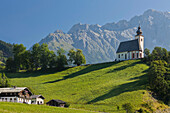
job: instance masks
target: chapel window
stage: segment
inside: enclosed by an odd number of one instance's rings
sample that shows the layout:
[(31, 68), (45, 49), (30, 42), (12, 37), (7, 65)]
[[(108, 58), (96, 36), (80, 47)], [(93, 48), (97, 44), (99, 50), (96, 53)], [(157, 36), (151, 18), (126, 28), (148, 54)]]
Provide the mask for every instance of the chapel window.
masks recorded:
[(133, 59), (135, 55), (135, 54), (133, 52), (132, 57)]
[(142, 53), (140, 53), (140, 58), (142, 58)]

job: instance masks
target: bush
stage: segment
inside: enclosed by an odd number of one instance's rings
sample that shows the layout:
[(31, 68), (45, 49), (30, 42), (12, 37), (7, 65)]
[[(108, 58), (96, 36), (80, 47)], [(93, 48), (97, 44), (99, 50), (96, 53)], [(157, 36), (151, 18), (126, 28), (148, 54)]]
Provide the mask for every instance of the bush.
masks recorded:
[(150, 113), (150, 112), (142, 108), (141, 107), (138, 111), (137, 109), (137, 113)]
[(130, 103), (125, 103), (127, 104), (123, 104), (122, 106), (127, 112), (128, 113), (134, 113), (134, 108), (132, 104)]
[(142, 105), (142, 106), (150, 110), (150, 111), (154, 111), (153, 110), (151, 106), (152, 103), (149, 104), (147, 103), (143, 104)]
[(64, 107), (68, 107), (67, 108), (71, 105), (68, 103), (66, 103)]

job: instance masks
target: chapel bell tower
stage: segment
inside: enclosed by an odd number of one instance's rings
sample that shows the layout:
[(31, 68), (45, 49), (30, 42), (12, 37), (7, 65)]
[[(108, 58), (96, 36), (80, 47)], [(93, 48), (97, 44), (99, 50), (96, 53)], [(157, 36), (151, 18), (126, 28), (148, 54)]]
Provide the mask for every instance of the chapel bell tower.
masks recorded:
[(139, 26), (137, 32), (136, 30), (137, 36), (136, 34), (135, 39), (138, 39), (138, 41), (142, 51), (142, 57), (144, 57), (144, 36), (142, 35), (142, 31), (140, 25)]

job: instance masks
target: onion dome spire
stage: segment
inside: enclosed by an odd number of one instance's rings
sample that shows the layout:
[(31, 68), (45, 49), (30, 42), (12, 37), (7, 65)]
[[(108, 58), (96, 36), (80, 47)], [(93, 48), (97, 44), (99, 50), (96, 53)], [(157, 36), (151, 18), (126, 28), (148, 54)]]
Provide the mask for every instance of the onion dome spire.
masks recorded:
[(139, 26), (137, 32), (136, 30), (137, 35), (141, 35), (142, 33), (140, 25)]

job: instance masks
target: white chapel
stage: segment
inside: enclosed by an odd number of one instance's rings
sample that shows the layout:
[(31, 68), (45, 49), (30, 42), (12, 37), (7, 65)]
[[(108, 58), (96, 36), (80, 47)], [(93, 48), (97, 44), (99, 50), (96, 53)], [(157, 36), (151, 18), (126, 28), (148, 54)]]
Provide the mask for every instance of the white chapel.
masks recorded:
[(144, 35), (143, 37), (142, 32), (140, 27), (139, 25), (137, 32), (136, 30), (137, 35), (136, 35), (134, 40), (126, 41), (120, 43), (116, 53), (116, 61), (128, 60), (132, 59), (136, 59), (143, 58), (144, 56)]

